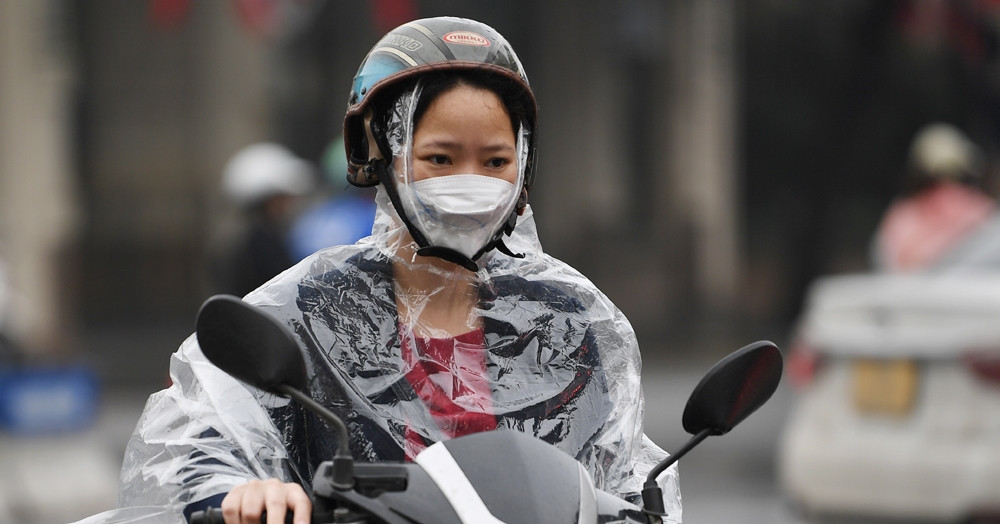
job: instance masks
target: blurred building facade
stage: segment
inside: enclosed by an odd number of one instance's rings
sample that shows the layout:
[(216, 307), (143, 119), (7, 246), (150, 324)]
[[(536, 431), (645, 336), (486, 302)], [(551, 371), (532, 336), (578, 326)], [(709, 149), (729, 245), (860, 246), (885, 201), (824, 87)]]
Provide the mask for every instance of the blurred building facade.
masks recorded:
[[(404, 17), (452, 13), (482, 19), (499, 28), (518, 48), (538, 93), (543, 117), (540, 185), (532, 198), (548, 249), (588, 273), (638, 321), (660, 315), (681, 289), (697, 290), (721, 304), (733, 299), (739, 264), (734, 186), (732, 7), (727, 1), (592, 3), (587, 9), (574, 2), (511, 2), (493, 6), (468, 7), (442, 2), (275, 2), (284, 11), (254, 12), (252, 2), (97, 1), (91, 2), (5, 2), (3, 54), (0, 63), (4, 84), (0, 122), (5, 130), (0, 157), (3, 167), (3, 239), (23, 301), (37, 325), (20, 318), (27, 331), (67, 333), (64, 346), (94, 330), (176, 325), (181, 332), (203, 298), (200, 275), (205, 229), (218, 212), (217, 180), (225, 159), (242, 145), (265, 138), (285, 143), (306, 157), (316, 157), (339, 129), (345, 94), (355, 67), (379, 35)], [(695, 247), (686, 263), (692, 275), (674, 276), (679, 238)], [(681, 171), (699, 176), (670, 176)]]
[[(17, 290), (16, 329), (35, 351), (93, 352), (113, 362), (113, 372), (154, 377), (165, 372), (166, 356), (188, 332), (204, 293), (202, 270), (208, 227), (222, 211), (217, 185), (225, 160), (243, 145), (266, 139), (283, 143), (304, 158), (318, 161), (328, 141), (339, 134), (349, 82), (360, 60), (382, 33), (409, 18), (449, 14), (480, 19), (498, 28), (516, 47), (534, 85), (541, 111), (539, 180), (532, 198), (545, 248), (591, 277), (629, 316), (642, 340), (785, 317), (796, 307), (796, 292), (818, 273), (852, 267), (893, 188), (892, 165), (904, 154), (906, 140), (925, 117), (955, 121), (975, 112), (965, 89), (942, 81), (955, 68), (979, 71), (938, 42), (926, 58), (908, 38), (905, 14), (920, 0), (884, 2), (862, 0), (818, 6), (793, 1), (737, 2), (731, 0), (513, 1), (471, 4), (444, 0), (318, 0), (197, 2), (182, 0), (0, 1), (0, 247)], [(905, 83), (920, 68), (928, 74), (919, 82)]]
[(8, 336), (21, 346), (36, 351), (58, 351), (65, 342), (61, 332), (52, 328), (66, 322), (73, 313), (65, 308), (64, 281), (59, 278), (69, 243), (78, 231), (79, 208), (75, 184), (72, 179), (71, 144), (68, 126), (72, 109), (69, 93), (74, 79), (73, 58), (58, 18), (62, 13), (45, 2), (5, 2), (0, 5), (0, 257), (7, 269), (7, 319), (0, 319), (0, 327), (9, 330)]

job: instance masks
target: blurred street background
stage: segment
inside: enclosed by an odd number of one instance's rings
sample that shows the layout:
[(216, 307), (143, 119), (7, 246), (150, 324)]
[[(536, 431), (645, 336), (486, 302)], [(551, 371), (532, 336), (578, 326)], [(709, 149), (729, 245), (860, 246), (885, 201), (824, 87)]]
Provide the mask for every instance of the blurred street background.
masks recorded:
[[(472, 17), (496, 27), (518, 51), (540, 105), (539, 172), (531, 200), (545, 250), (588, 275), (631, 319), (644, 354), (649, 433), (663, 448), (677, 448), (685, 436), (679, 426), (684, 399), (707, 366), (746, 343), (767, 338), (786, 348), (809, 284), (819, 276), (869, 270), (869, 243), (881, 216), (901, 189), (910, 139), (927, 122), (944, 121), (959, 127), (985, 152), (984, 189), (994, 197), (1000, 188), (994, 167), (1000, 139), (1000, 2), (988, 0), (621, 0), (466, 2), (442, 0), (0, 0), (0, 372), (0, 522), (28, 524), (71, 521), (113, 507), (122, 450), (147, 395), (168, 385), (168, 357), (192, 330), (197, 307), (214, 292), (208, 263), (220, 230), (237, 212), (221, 191), (221, 176), (231, 155), (253, 142), (277, 142), (321, 171), (329, 145), (339, 137), (351, 79), (362, 58), (383, 33), (413, 18), (444, 15)], [(681, 468), (688, 522), (796, 522), (775, 487), (773, 453), (794, 391), (783, 385), (774, 401), (728, 437), (709, 441)], [(70, 384), (70, 396), (34, 403), (36, 426), (14, 411), (15, 383), (27, 373), (43, 383)], [(338, 193), (347, 185), (318, 178), (317, 185)]]

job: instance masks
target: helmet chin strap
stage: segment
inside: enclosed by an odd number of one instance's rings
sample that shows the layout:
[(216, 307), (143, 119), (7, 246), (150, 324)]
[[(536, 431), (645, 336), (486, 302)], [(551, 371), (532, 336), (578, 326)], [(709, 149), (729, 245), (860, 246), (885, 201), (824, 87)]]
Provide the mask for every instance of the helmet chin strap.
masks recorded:
[(479, 269), (476, 263), (461, 253), (450, 248), (437, 246), (425, 246), (419, 248), (416, 252), (417, 255), (424, 256), (436, 257), (458, 265), (472, 272), (478, 272)]
[(502, 239), (503, 236), (510, 236), (514, 229), (517, 219), (517, 206), (515, 206), (504, 225), (505, 226), (495, 233), (493, 237), (473, 258), (474, 260), (479, 258), (483, 254), (493, 249), (495, 249), (508, 256), (515, 258), (523, 258), (526, 256), (522, 253), (515, 254), (506, 246)]
[(458, 265), (472, 272), (477, 272), (479, 268), (475, 261), (487, 252), (495, 248), (505, 255), (517, 258), (524, 258), (524, 254), (515, 254), (501, 241), (504, 235), (508, 236), (513, 232), (517, 217), (517, 209), (513, 210), (502, 228), (494, 234), (493, 238), (471, 258), (451, 248), (431, 245), (423, 234), (407, 217), (394, 182), (394, 175), (389, 172), (389, 163), (383, 158), (371, 159), (365, 169), (366, 175), (370, 178), (374, 176), (381, 182), (391, 203), (397, 214), (418, 246), (416, 254), (420, 256), (433, 256)]

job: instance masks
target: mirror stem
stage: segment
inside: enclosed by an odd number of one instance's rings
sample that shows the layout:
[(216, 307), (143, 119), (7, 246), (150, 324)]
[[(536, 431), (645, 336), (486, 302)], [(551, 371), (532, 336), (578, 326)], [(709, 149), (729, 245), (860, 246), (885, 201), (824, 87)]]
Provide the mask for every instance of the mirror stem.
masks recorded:
[(332, 483), (333, 487), (342, 490), (349, 490), (353, 488), (354, 480), (353, 458), (350, 452), (347, 427), (339, 417), (329, 410), (295, 387), (282, 383), (278, 388), (280, 392), (284, 393), (333, 425), (338, 435), (338, 447), (333, 459), (333, 476)]
[(693, 437), (681, 448), (656, 465), (649, 473), (643, 487), (642, 494), (644, 511), (651, 514), (661, 516), (667, 516), (663, 502), (663, 498), (662, 491), (656, 482), (656, 478), (665, 470), (677, 461), (706, 438), (717, 433), (711, 428), (705, 428)]

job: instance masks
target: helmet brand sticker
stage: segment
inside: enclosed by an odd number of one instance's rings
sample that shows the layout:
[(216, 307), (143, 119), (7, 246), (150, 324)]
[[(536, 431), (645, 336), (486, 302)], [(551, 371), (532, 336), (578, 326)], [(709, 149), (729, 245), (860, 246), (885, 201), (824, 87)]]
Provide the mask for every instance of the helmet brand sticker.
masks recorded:
[(456, 31), (445, 34), (442, 38), (445, 42), (452, 44), (475, 46), (491, 46), (490, 41), (486, 38), (476, 33), (469, 31)]
[(406, 36), (395, 34), (389, 34), (385, 39), (385, 43), (399, 47), (408, 51), (416, 51), (422, 47), (422, 43)]

